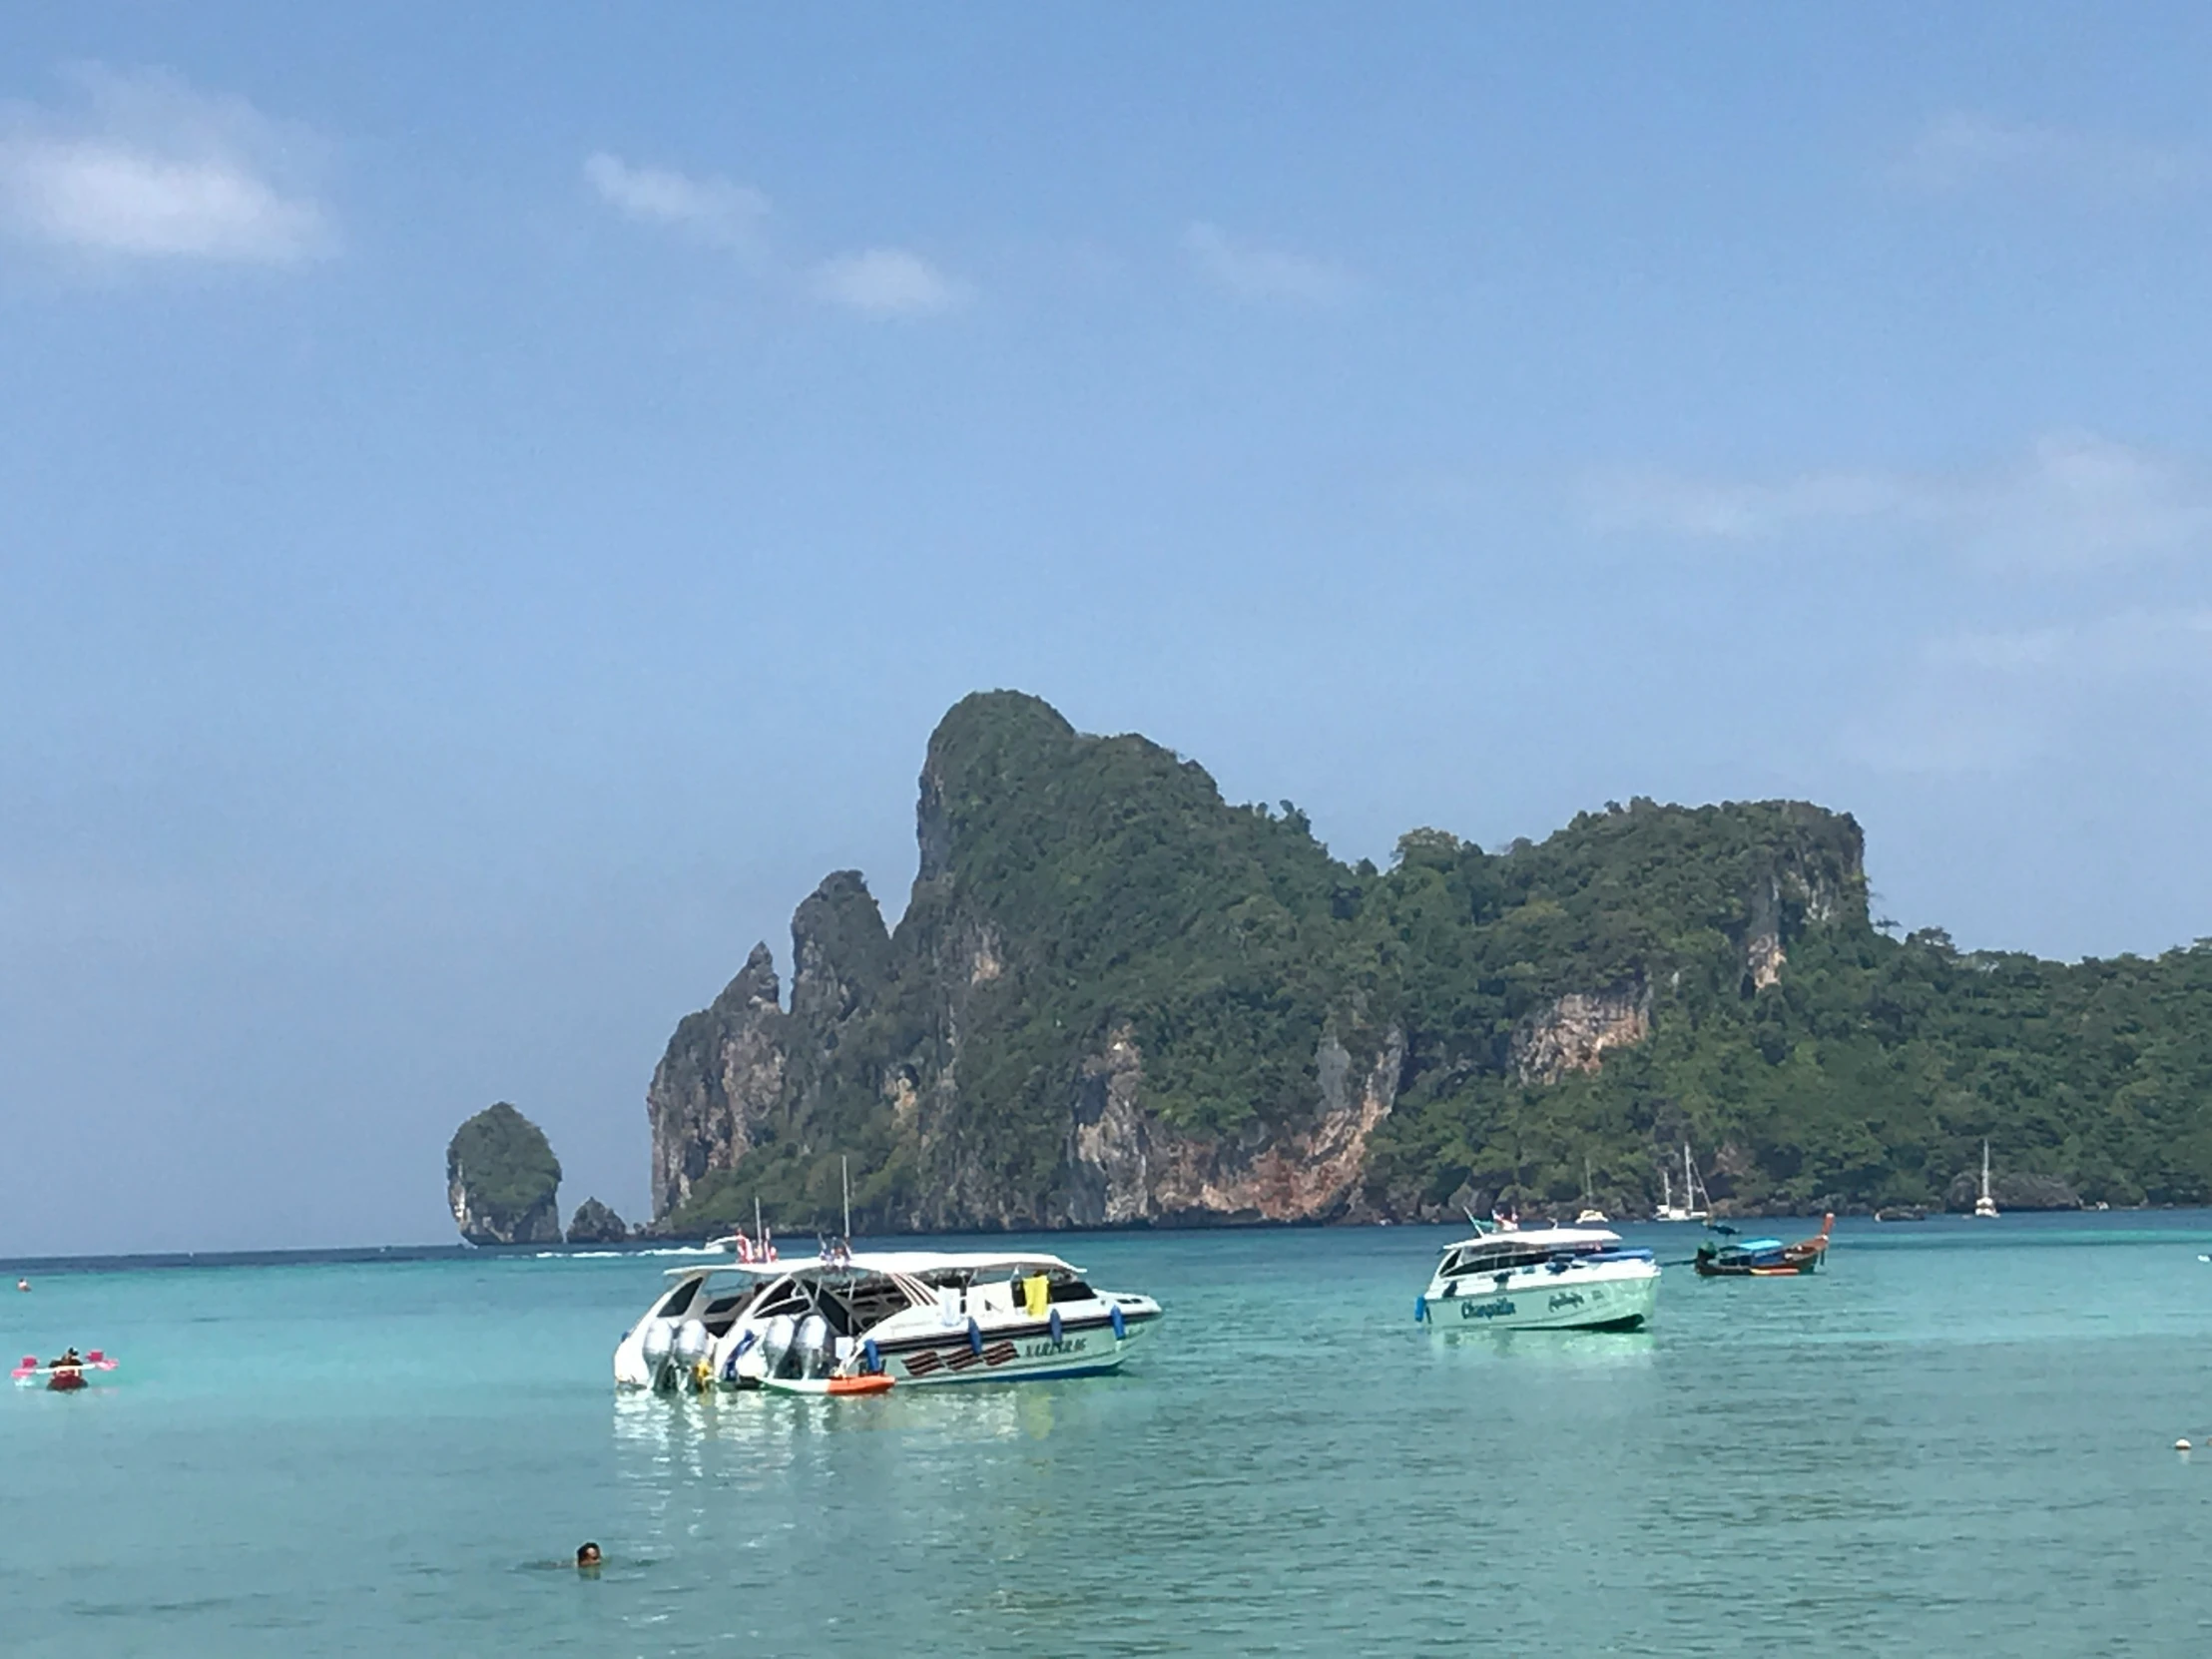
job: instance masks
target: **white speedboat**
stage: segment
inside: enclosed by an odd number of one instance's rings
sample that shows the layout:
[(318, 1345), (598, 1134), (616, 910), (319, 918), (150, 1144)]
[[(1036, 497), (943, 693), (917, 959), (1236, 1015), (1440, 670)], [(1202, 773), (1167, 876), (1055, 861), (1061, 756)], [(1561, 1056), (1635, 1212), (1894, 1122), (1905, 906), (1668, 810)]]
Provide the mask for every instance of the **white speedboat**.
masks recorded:
[[(882, 1379), (899, 1385), (1068, 1378), (1114, 1371), (1162, 1312), (1151, 1297), (1093, 1291), (1076, 1267), (1044, 1254), (899, 1252), (844, 1255), (820, 1260), (697, 1265), (669, 1271), (674, 1283), (649, 1308), (614, 1352), (617, 1385), (661, 1390), (766, 1387), (783, 1391), (832, 1394), (880, 1390)], [(868, 1386), (830, 1386), (866, 1379)]]
[(1442, 1329), (1631, 1330), (1647, 1324), (1653, 1318), (1659, 1272), (1650, 1250), (1625, 1248), (1612, 1230), (1578, 1227), (1481, 1234), (1446, 1246), (1427, 1290), (1416, 1304), (1416, 1317)]

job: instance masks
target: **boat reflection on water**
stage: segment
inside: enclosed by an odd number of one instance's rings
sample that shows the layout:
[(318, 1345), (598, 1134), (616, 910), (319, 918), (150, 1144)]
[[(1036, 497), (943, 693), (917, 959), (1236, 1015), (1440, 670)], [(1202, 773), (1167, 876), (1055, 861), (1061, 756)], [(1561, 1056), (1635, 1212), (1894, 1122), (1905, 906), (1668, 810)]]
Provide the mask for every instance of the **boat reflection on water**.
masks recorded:
[(1649, 1369), (1656, 1360), (1657, 1338), (1652, 1330), (1547, 1332), (1477, 1329), (1471, 1331), (1434, 1324), (1429, 1340), (1438, 1358), (1446, 1364), (1486, 1367), (1508, 1364), (1521, 1371), (1530, 1368), (1580, 1375)]
[(768, 1391), (688, 1393), (619, 1389), (613, 1397), (613, 1433), (619, 1445), (669, 1461), (692, 1461), (699, 1473), (702, 1448), (732, 1446), (769, 1463), (791, 1463), (804, 1455), (804, 1447), (831, 1436), (925, 1433), (934, 1441), (958, 1443), (1045, 1438), (1054, 1432), (1071, 1398), (1059, 1384), (1041, 1383), (1015, 1389), (958, 1389), (909, 1393), (894, 1389), (863, 1401)]

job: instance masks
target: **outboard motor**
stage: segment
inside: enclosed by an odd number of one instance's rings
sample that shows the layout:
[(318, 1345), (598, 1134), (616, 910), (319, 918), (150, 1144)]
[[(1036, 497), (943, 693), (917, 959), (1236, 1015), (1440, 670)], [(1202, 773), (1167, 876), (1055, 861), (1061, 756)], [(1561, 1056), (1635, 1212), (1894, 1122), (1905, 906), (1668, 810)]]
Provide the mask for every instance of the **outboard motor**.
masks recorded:
[(819, 1312), (808, 1316), (798, 1329), (797, 1342), (801, 1365), (800, 1375), (811, 1380), (829, 1376), (832, 1366), (830, 1350), (830, 1332), (827, 1320)]
[(694, 1319), (683, 1323), (675, 1332), (670, 1356), (678, 1367), (678, 1384), (696, 1378), (698, 1364), (704, 1360), (712, 1344), (711, 1335), (701, 1321)]
[(736, 1340), (722, 1360), (720, 1374), (723, 1382), (741, 1386), (758, 1386), (767, 1370), (760, 1329), (740, 1326), (736, 1334)]
[(771, 1319), (764, 1330), (761, 1346), (765, 1376), (778, 1377), (787, 1375), (785, 1362), (796, 1340), (797, 1324), (791, 1315), (783, 1314)]
[(664, 1373), (673, 1351), (675, 1333), (673, 1321), (665, 1318), (655, 1318), (647, 1324), (641, 1338), (641, 1350), (650, 1387), (658, 1389), (664, 1385)]

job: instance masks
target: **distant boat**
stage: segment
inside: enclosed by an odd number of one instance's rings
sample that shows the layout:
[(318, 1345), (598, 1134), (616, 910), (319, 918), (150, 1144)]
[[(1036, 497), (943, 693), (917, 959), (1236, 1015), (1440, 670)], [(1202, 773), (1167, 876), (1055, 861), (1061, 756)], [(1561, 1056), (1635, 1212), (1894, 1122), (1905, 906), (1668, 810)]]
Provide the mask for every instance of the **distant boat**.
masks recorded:
[[(1824, 1217), (1823, 1229), (1814, 1237), (1788, 1244), (1778, 1239), (1761, 1239), (1738, 1242), (1731, 1237), (1721, 1244), (1701, 1244), (1692, 1264), (1700, 1277), (1777, 1277), (1811, 1275), (1819, 1268), (1829, 1245), (1835, 1217), (1832, 1212)], [(1731, 1236), (1734, 1229), (1718, 1227), (1717, 1231)]]
[(1601, 1227), (1608, 1224), (1609, 1218), (1595, 1203), (1591, 1191), (1591, 1167), (1589, 1158), (1585, 1156), (1584, 1204), (1576, 1218), (1576, 1225)]
[(1665, 1164), (1661, 1165), (1663, 1189), (1662, 1203), (1653, 1219), (1662, 1222), (1702, 1222), (1708, 1219), (1710, 1202), (1697, 1176), (1690, 1145), (1686, 1140), (1682, 1147), (1685, 1185), (1682, 1204), (1675, 1204), (1671, 1186), (1671, 1172)]
[(1998, 1218), (1999, 1212), (1993, 1201), (1991, 1193), (1989, 1151), (1989, 1144), (1986, 1137), (1983, 1142), (1979, 1192), (1972, 1214), (1977, 1218), (1993, 1219)]

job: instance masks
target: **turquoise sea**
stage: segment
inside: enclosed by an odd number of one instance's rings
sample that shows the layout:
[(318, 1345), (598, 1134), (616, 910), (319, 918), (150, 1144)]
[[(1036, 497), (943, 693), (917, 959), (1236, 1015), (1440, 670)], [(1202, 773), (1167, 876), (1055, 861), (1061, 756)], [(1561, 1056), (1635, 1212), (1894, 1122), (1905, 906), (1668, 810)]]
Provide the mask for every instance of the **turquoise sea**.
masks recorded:
[[(2200, 1654), (2212, 1651), (2212, 1453), (2177, 1455), (2175, 1437), (2212, 1438), (2212, 1213), (1842, 1224), (1828, 1271), (1813, 1280), (1708, 1282), (1670, 1270), (1650, 1335), (1435, 1335), (1410, 1317), (1445, 1230), (1394, 1228), (1052, 1237), (1100, 1285), (1158, 1294), (1170, 1316), (1121, 1378), (897, 1392), (869, 1400), (616, 1398), (608, 1378), (611, 1347), (656, 1290), (666, 1258), (492, 1254), (176, 1266), (29, 1266), (35, 1290), (0, 1302), (9, 1355), (101, 1345), (125, 1366), (86, 1394), (0, 1393), (0, 1647), (20, 1655), (1317, 1654)], [(1696, 1229), (1628, 1227), (1666, 1260), (1687, 1257)], [(559, 1564), (588, 1536), (609, 1556), (596, 1579)]]

